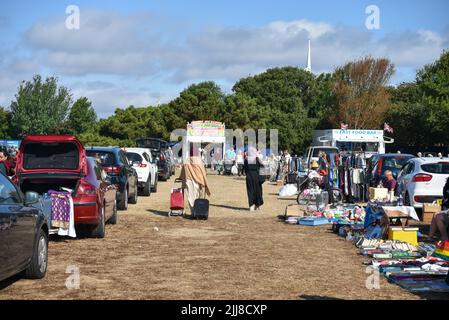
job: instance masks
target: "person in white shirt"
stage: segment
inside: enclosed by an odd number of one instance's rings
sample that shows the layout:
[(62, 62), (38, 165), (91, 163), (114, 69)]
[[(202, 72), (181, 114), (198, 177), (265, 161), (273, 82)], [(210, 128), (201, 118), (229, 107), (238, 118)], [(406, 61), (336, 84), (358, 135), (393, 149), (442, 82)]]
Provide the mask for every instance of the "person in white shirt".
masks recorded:
[(241, 176), (243, 173), (244, 158), (243, 153), (242, 151), (238, 151), (236, 158), (236, 163), (238, 170), (238, 176)]

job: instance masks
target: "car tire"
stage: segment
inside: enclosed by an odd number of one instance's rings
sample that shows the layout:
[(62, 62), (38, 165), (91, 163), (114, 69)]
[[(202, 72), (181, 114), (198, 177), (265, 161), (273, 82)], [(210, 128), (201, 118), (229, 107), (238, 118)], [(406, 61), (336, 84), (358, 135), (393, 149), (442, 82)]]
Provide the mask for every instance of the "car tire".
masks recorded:
[(138, 198), (138, 189), (137, 184), (135, 187), (133, 196), (128, 199), (130, 200), (128, 200), (130, 204), (137, 204)]
[(100, 219), (100, 223), (92, 230), (91, 235), (92, 238), (104, 238), (105, 236), (105, 204), (104, 204), (101, 210)]
[(142, 191), (142, 195), (146, 197), (150, 196), (151, 194), (151, 175), (150, 175)]
[(119, 202), (118, 203), (118, 210), (126, 211), (128, 208), (128, 191), (126, 186), (123, 194)]
[(42, 228), (39, 232), (38, 240), (36, 244), (34, 249), (32, 258), (29, 266), (25, 272), (26, 277), (30, 279), (40, 279), (44, 277), (46, 273), (48, 264), (48, 237), (46, 233)]
[(109, 223), (113, 225), (117, 224), (118, 220), (118, 214), (117, 205), (117, 201), (114, 201), (113, 213), (111, 217), (108, 222)]
[(167, 181), (171, 178), (170, 169), (168, 169), (166, 175), (165, 180)]
[(154, 186), (151, 188), (151, 191), (155, 193), (157, 192), (158, 177), (156, 174)]

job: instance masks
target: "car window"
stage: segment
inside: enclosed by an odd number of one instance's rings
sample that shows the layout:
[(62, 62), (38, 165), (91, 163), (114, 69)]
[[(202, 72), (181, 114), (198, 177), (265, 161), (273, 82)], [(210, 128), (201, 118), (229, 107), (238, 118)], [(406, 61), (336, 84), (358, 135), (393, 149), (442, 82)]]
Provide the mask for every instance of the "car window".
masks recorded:
[(9, 205), (20, 204), (21, 202), (21, 198), (17, 190), (8, 178), (3, 175), (0, 174), (0, 205)]
[(421, 165), (421, 169), (425, 172), (439, 174), (449, 174), (449, 163), (447, 162), (441, 162), (437, 163), (427, 164)]
[(68, 169), (73, 170), (79, 168), (79, 151), (78, 147), (75, 143), (67, 142), (49, 142), (31, 143), (32, 142), (25, 144), (23, 154), (23, 167), (26, 169)]
[(112, 166), (116, 164), (115, 158), (113, 153), (109, 152), (102, 151), (88, 150), (87, 152), (87, 156), (91, 157), (97, 160), (101, 165), (102, 166)]
[(126, 156), (129, 161), (136, 162), (142, 162), (142, 156), (137, 153), (132, 152), (128, 152), (127, 151)]
[(105, 180), (107, 175), (105, 171), (100, 167), (101, 163), (100, 163), (94, 158), (89, 157), (88, 166), (89, 174), (93, 175), (92, 176), (92, 178), (94, 178), (99, 181), (103, 181)]
[(120, 151), (119, 154), (120, 159), (123, 164), (129, 164), (129, 159), (128, 159), (123, 151)]
[(149, 154), (145, 153), (143, 153), (143, 157), (144, 157), (146, 161), (151, 163), (152, 161), (151, 156)]
[(408, 170), (408, 174), (413, 173), (415, 169), (415, 163), (411, 162)]
[(405, 163), (410, 159), (402, 157), (397, 156), (399, 157), (385, 157), (383, 160), (383, 168), (384, 170), (389, 169), (401, 169)]

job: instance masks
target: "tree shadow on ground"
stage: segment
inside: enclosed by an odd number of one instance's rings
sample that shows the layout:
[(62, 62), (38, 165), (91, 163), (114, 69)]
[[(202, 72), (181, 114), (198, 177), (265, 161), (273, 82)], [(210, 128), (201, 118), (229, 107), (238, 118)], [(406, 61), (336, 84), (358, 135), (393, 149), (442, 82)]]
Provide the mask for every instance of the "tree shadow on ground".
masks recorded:
[(211, 204), (208, 206), (212, 207), (216, 207), (228, 209), (242, 211), (249, 211), (249, 208), (243, 207), (238, 207), (226, 205)]

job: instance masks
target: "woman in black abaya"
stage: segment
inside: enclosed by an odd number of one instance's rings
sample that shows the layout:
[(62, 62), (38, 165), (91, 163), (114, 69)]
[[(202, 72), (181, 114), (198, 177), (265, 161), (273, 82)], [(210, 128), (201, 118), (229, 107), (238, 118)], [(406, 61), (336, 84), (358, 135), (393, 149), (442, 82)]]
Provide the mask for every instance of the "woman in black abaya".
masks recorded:
[(259, 168), (264, 167), (257, 156), (257, 151), (254, 147), (250, 147), (248, 151), (248, 156), (245, 160), (244, 165), (244, 170), (246, 173), (246, 183), (248, 199), (249, 206), (249, 210), (252, 211), (259, 210), (263, 204), (263, 200), (262, 183), (259, 177)]

